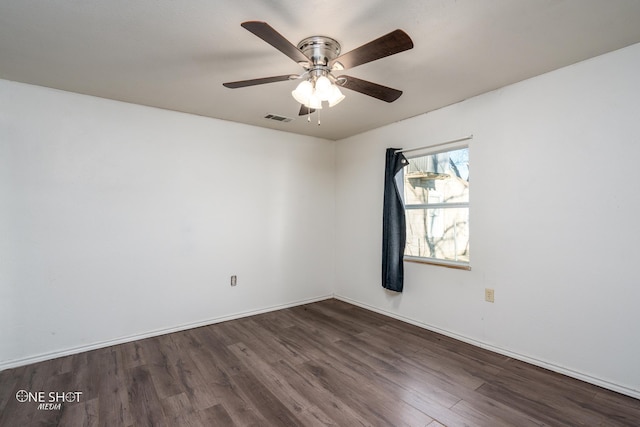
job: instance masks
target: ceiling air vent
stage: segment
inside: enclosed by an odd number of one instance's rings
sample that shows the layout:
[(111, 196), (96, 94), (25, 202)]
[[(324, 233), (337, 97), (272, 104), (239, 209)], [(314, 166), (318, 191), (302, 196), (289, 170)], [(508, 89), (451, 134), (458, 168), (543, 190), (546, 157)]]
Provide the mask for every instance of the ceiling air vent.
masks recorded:
[(267, 114), (264, 118), (277, 121), (284, 122), (290, 122), (293, 120), (292, 118), (274, 114)]

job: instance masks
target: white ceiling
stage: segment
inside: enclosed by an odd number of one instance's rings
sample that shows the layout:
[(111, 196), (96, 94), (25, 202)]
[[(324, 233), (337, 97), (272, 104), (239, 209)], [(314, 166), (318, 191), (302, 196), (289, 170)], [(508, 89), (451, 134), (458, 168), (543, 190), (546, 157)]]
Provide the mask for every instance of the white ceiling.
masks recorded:
[[(185, 112), (335, 140), (430, 111), (500, 87), (598, 55), (640, 42), (640, 0), (627, 0), (215, 0), (0, 0), (0, 78), (161, 108)], [(246, 20), (266, 21), (293, 44), (310, 35), (327, 35), (340, 41), (343, 53), (398, 28), (407, 32), (414, 41), (414, 49), (348, 70), (347, 74), (405, 91), (398, 101), (390, 104), (344, 89), (347, 98), (339, 105), (321, 110), (322, 126), (297, 116), (299, 107), (290, 94), (298, 82), (288, 81), (237, 89), (223, 88), (222, 82), (301, 73), (302, 67), (239, 25)], [(268, 112), (295, 118), (291, 123), (280, 123), (263, 118)]]

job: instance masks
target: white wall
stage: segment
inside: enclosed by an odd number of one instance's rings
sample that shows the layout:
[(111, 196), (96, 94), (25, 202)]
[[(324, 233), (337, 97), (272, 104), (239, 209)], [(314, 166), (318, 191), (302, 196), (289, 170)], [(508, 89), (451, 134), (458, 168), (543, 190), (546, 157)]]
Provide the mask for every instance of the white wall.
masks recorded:
[[(636, 266), (640, 259), (640, 193), (638, 189), (640, 150), (640, 101), (640, 44), (464, 101), (452, 106), (341, 141), (336, 146), (337, 296), (420, 325), (629, 394), (640, 398), (640, 283)], [(405, 292), (399, 295), (381, 289), (381, 244), (384, 150), (388, 147), (412, 148), (453, 139), (473, 133), (470, 144), (471, 180), (471, 272), (405, 262)], [(495, 288), (495, 304), (484, 302), (484, 287)]]
[[(330, 296), (334, 280), (334, 142), (0, 80), (0, 343), (0, 369), (134, 337)], [(229, 284), (232, 273), (238, 275), (238, 287)]]
[[(392, 125), (344, 140), (338, 143), (36, 87), (0, 80), (0, 296), (0, 368), (142, 336), (337, 294), (341, 298), (640, 398), (639, 282), (634, 267), (639, 258), (640, 214), (636, 167), (639, 153), (640, 44)], [(381, 220), (384, 149), (390, 146), (411, 148), (471, 134), (472, 272), (406, 263), (405, 293), (396, 295), (380, 287)], [(483, 302), (484, 287), (496, 290), (496, 303)], [(231, 289), (228, 276), (237, 273), (240, 285)]]

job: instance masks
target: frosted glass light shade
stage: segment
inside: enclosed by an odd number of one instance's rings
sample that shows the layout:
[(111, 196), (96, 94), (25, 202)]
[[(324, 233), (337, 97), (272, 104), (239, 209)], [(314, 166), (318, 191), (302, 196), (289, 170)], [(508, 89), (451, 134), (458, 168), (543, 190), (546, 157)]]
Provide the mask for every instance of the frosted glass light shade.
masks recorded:
[(306, 80), (300, 83), (294, 91), (292, 91), (292, 95), (296, 101), (308, 107), (309, 101), (314, 91), (313, 86), (311, 82)]
[(331, 81), (325, 76), (320, 76), (315, 83), (315, 88), (317, 96), (323, 101), (327, 101), (330, 97), (332, 85)]
[(304, 104), (306, 107), (314, 109), (322, 109), (322, 100), (318, 97), (316, 93), (314, 92), (308, 100), (308, 102)]
[(329, 103), (329, 107), (333, 107), (334, 106), (341, 102), (345, 97), (340, 90), (337, 85), (332, 85), (328, 99), (327, 99)]

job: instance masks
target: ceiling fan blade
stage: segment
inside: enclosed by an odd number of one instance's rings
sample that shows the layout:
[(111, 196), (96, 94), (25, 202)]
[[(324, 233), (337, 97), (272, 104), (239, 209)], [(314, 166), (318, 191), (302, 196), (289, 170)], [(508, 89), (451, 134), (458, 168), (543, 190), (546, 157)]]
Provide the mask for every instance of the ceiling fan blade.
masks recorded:
[(414, 47), (411, 38), (403, 31), (398, 29), (389, 33), (344, 54), (332, 60), (329, 65), (331, 67), (338, 62), (342, 65), (343, 69), (351, 68), (379, 59), (408, 50)]
[(286, 55), (297, 63), (309, 63), (310, 61), (300, 50), (269, 25), (265, 22), (257, 21), (248, 21), (242, 23), (241, 26), (271, 45)]
[(309, 115), (310, 114), (316, 111), (315, 109), (309, 108), (302, 104), (299, 112), (299, 116)]
[(262, 78), (239, 81), (223, 83), (223, 86), (230, 88), (240, 88), (244, 87), (264, 84), (290, 80), (298, 76), (286, 75), (280, 75), (282, 76), (277, 76)]
[(357, 78), (343, 75), (338, 77), (336, 81), (340, 82), (344, 79), (344, 83), (339, 83), (342, 87), (359, 92), (364, 94), (390, 103), (398, 99), (402, 95), (402, 91)]

